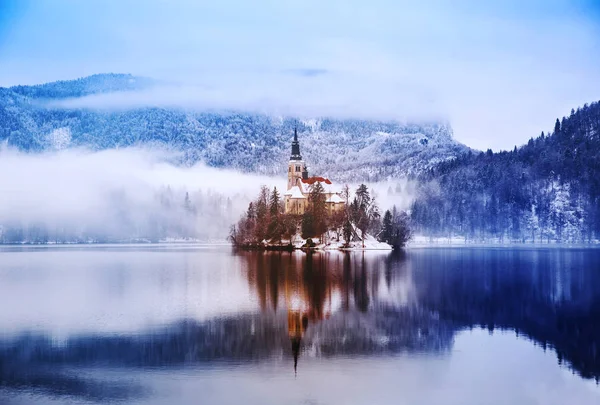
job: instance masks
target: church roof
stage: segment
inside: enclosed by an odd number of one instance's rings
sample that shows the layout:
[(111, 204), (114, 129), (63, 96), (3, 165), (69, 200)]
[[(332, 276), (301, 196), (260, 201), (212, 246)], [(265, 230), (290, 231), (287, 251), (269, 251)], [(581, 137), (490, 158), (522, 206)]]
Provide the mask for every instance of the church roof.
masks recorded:
[(337, 194), (333, 194), (325, 201), (328, 203), (341, 203), (345, 201)]
[(314, 184), (315, 182), (319, 182), (331, 185), (332, 183), (329, 179), (322, 177), (318, 176), (315, 176), (304, 179), (301, 179), (302, 183), (310, 185)]
[(306, 198), (298, 186), (295, 186), (291, 188), (284, 193), (285, 196), (290, 196), (290, 198), (295, 199), (304, 199)]

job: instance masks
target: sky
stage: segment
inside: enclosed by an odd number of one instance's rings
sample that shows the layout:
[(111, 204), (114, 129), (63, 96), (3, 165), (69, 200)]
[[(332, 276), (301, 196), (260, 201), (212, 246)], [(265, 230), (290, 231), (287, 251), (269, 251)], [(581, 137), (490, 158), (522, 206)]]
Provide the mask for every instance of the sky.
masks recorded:
[(202, 107), (213, 105), (297, 116), (331, 116), (397, 120), (444, 119), (452, 125), (456, 139), (476, 149), (511, 149), (543, 131), (552, 129), (555, 118), (570, 114), (570, 109), (600, 99), (600, 0), (513, 0), (493, 1), (457, 0), (406, 1), (398, 0), (260, 0), (178, 1), (156, 0), (0, 0), (0, 86), (40, 83), (108, 72), (147, 76), (177, 84), (176, 90), (143, 95), (151, 103), (164, 98)]

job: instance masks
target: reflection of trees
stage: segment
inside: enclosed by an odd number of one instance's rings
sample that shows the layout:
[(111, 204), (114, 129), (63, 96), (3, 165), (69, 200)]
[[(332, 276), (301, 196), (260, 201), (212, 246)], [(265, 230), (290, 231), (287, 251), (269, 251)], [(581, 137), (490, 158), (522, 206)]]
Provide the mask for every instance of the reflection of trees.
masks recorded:
[(117, 402), (145, 397), (148, 393), (145, 388), (132, 382), (114, 381), (98, 381), (92, 378), (88, 378), (54, 369), (49, 370), (44, 368), (38, 369), (22, 368), (18, 369), (5, 367), (0, 367), (0, 396), (2, 393), (1, 389), (24, 390), (40, 392), (55, 397), (77, 397), (92, 402)]
[(219, 317), (200, 322), (189, 319), (157, 329), (143, 331), (130, 335), (107, 335), (71, 336), (61, 345), (54, 345), (50, 337), (25, 335), (0, 341), (0, 378), (5, 379), (14, 370), (35, 370), (46, 367), (102, 364), (116, 366), (163, 366), (209, 362), (220, 360), (251, 361), (300, 350), (300, 341), (322, 355), (383, 353), (394, 353), (404, 351), (441, 351), (449, 349), (452, 338), (452, 331), (447, 324), (436, 319), (428, 311), (419, 311), (412, 305), (392, 299), (398, 291), (411, 290), (410, 272), (406, 268), (406, 259), (384, 255), (366, 256), (351, 254), (307, 254), (266, 252), (262, 253), (242, 253), (245, 271), (262, 309), (259, 313)]
[(255, 293), (261, 310), (265, 312), (275, 312), (281, 306), (287, 309), (294, 305), (302, 307), (312, 322), (320, 321), (331, 315), (332, 311), (340, 306), (345, 310), (355, 310), (365, 313), (377, 303), (377, 296), (382, 286), (390, 290), (394, 278), (400, 282), (406, 281), (406, 272), (403, 266), (406, 258), (401, 254), (380, 255), (366, 258), (364, 254), (338, 253), (323, 253), (253, 252), (243, 252), (239, 254), (245, 259), (248, 280)]
[(413, 251), (410, 256), (411, 265), (420, 270), (413, 275), (420, 305), (439, 313), (442, 318), (455, 323), (457, 327), (482, 327), (492, 331), (496, 328), (515, 330), (517, 334), (524, 335), (538, 343), (545, 349), (550, 347), (556, 351), (559, 364), (565, 359), (581, 376), (598, 378), (600, 374), (600, 275), (600, 258), (596, 251), (585, 252), (558, 250), (531, 251), (525, 250), (465, 250), (459, 251), (448, 249), (425, 252)]
[[(0, 382), (6, 386), (42, 386), (52, 384), (52, 375), (45, 372), (51, 367), (104, 364), (114, 366), (166, 366), (218, 361), (253, 361), (274, 356), (298, 354), (306, 346), (318, 355), (361, 354), (411, 352), (444, 352), (450, 348), (456, 329), (478, 326), (492, 330), (497, 328), (514, 330), (555, 351), (560, 361), (565, 361), (584, 377), (599, 377), (600, 307), (600, 255), (573, 251), (447, 250), (413, 250), (404, 254), (318, 253), (240, 252), (245, 275), (261, 309), (258, 313), (248, 313), (214, 318), (201, 322), (190, 319), (130, 335), (109, 335), (71, 336), (61, 345), (55, 345), (49, 337), (26, 335), (0, 339)], [(92, 391), (97, 388), (56, 374), (56, 383)]]
[(449, 349), (452, 333), (447, 325), (435, 320), (428, 311), (419, 311), (410, 300), (412, 289), (411, 277), (406, 265), (406, 256), (401, 253), (372, 255), (331, 252), (326, 253), (242, 252), (241, 256), (245, 258), (248, 281), (254, 290), (263, 314), (277, 314), (279, 309), (287, 312), (288, 334), (296, 363), (301, 343), (311, 347), (321, 354), (392, 352), (407, 350), (436, 351)]

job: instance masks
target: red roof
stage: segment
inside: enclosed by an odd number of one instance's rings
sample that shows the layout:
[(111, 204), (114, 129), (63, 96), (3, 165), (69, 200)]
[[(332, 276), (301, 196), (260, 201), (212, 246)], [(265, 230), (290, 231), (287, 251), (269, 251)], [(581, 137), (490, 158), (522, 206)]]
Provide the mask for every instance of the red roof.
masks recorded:
[(301, 181), (306, 184), (312, 185), (313, 183), (318, 182), (324, 183), (329, 185), (333, 183), (329, 180), (329, 179), (317, 176), (314, 176), (306, 179), (302, 178)]

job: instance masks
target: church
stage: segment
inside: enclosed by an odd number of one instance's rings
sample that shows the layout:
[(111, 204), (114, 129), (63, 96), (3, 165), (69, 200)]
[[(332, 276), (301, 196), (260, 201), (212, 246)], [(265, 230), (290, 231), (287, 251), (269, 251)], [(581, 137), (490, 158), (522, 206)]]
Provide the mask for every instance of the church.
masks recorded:
[(345, 202), (339, 190), (335, 189), (331, 181), (327, 178), (316, 176), (310, 177), (308, 173), (307, 167), (300, 153), (300, 147), (297, 134), (297, 129), (295, 128), (291, 151), (291, 155), (288, 165), (288, 175), (287, 190), (284, 194), (285, 214), (291, 214), (302, 215), (308, 207), (308, 199), (311, 186), (318, 181), (323, 186), (326, 202), (327, 209), (330, 214), (343, 210), (345, 207)]

